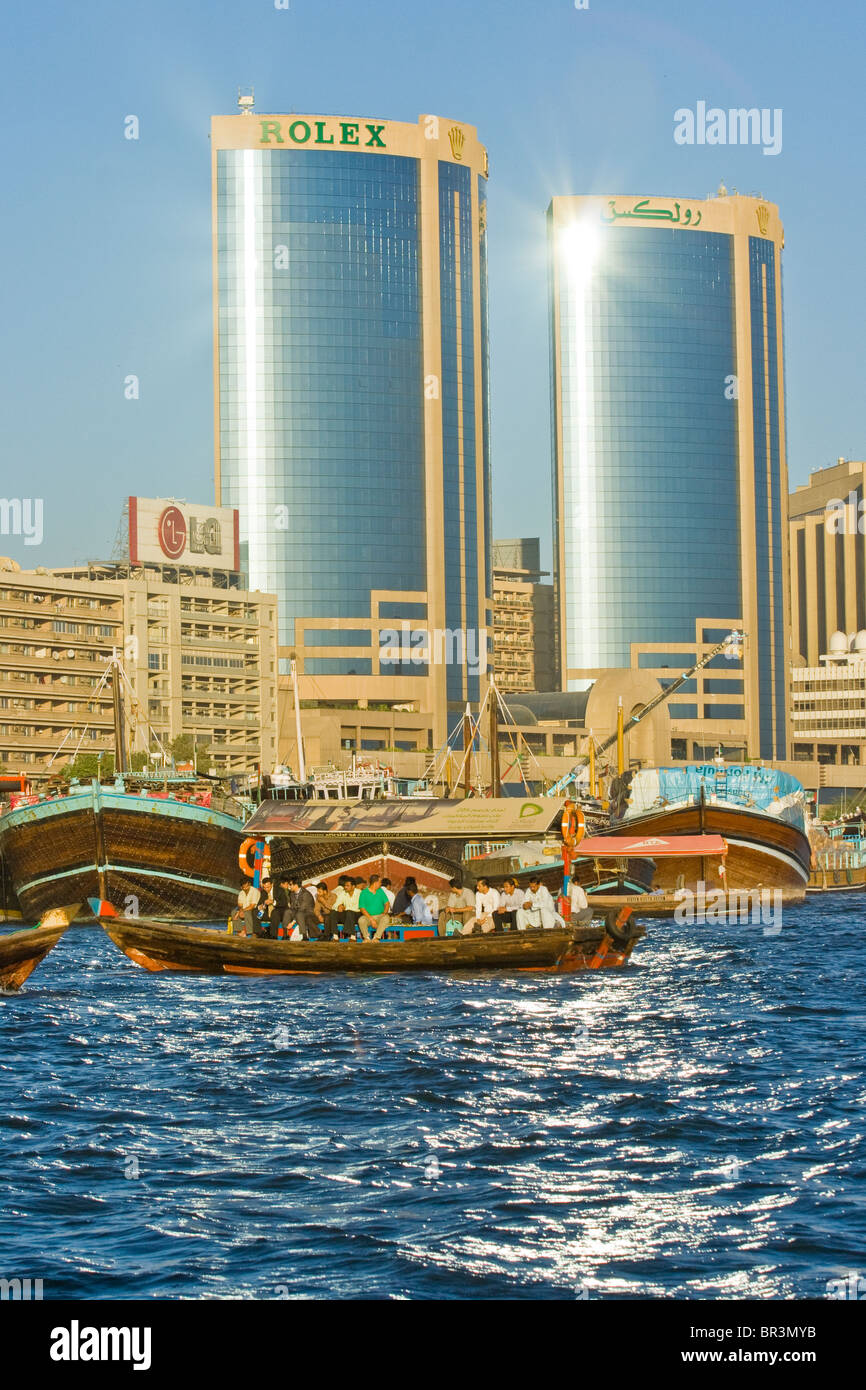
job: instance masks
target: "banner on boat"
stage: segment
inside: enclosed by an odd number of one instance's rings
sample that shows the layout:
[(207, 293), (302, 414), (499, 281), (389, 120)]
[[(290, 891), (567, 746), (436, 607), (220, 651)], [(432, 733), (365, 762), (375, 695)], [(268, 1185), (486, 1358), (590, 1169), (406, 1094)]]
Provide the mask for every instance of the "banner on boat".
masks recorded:
[(678, 806), (698, 803), (702, 787), (707, 804), (728, 804), (770, 815), (805, 830), (803, 786), (795, 777), (778, 769), (747, 764), (708, 764), (648, 769), (625, 773), (610, 791), (615, 820), (625, 820)]
[(601, 858), (620, 857), (653, 858), (667, 856), (687, 857), (708, 856), (723, 856), (727, 854), (727, 844), (721, 835), (689, 836), (605, 836), (586, 838), (579, 847), (578, 858)]
[(248, 835), (284, 835), (296, 838), (342, 837), (351, 836), (374, 837), (391, 834), (403, 839), (521, 839), (540, 838), (558, 831), (566, 799), (544, 797), (524, 800), (513, 798), (386, 800), (360, 802), (356, 800), (291, 802), (267, 801), (260, 806), (245, 828)]

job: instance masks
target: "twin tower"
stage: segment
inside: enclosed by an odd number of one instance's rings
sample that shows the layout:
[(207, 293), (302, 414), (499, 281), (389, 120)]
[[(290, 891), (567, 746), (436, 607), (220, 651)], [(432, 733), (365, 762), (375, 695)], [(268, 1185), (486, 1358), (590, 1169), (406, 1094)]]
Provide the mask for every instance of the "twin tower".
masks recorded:
[[(297, 660), (304, 704), (324, 710), (373, 710), (386, 747), (435, 747), (484, 688), (492, 633), (490, 422), (487, 287), (487, 154), (473, 126), (430, 115), (411, 125), (367, 117), (247, 114), (212, 119), (216, 481), (218, 502), (240, 509), (243, 560), (251, 586), (279, 596), (281, 675)], [(726, 671), (724, 699), (715, 696), (709, 667), (680, 722), (703, 728), (718, 715), (720, 735), (744, 738), (754, 756), (785, 757), (786, 505), (780, 287), (781, 229), (775, 207), (751, 198), (721, 196), (707, 201), (636, 198), (554, 198), (549, 213), (553, 350), (555, 560), (562, 686), (577, 689), (607, 666), (668, 667), (667, 656), (695, 651), (721, 626), (742, 626), (748, 634), (743, 669)]]

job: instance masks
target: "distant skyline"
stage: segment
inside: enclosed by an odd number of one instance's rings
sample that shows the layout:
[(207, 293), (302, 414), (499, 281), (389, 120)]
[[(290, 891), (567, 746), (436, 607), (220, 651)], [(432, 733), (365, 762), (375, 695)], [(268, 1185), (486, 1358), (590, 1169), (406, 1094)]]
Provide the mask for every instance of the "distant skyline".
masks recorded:
[[(861, 352), (864, 288), (860, 83), (865, 20), (853, 0), (825, 9), (809, 4), (734, 0), (722, 7), (593, 0), (585, 11), (564, 0), (521, 6), (484, 1), (409, 8), (392, 0), (293, 0), (286, 11), (266, 0), (121, 7), (99, 0), (73, 8), (52, 1), (35, 9), (19, 8), (6, 18), (4, 141), (3, 473), (0, 496), (44, 499), (44, 542), (26, 547), (22, 537), (0, 535), (0, 551), (29, 568), (109, 556), (126, 494), (177, 495), (204, 502), (213, 498), (213, 438), (209, 119), (236, 110), (237, 88), (255, 86), (256, 110), (328, 112), (410, 121), (425, 111), (475, 124), (490, 153), (489, 235), (495, 536), (541, 536), (543, 567), (550, 569), (550, 397), (545, 212), (554, 194), (629, 192), (702, 198), (719, 186), (759, 193), (779, 205), (786, 233), (785, 288), (789, 477), (792, 490), (821, 465), (866, 455)], [(783, 113), (781, 148), (677, 143), (675, 114), (712, 108), (754, 107)], [(124, 379), (139, 378), (139, 400), (124, 399)], [(138, 140), (124, 138), (128, 116), (138, 118)]]

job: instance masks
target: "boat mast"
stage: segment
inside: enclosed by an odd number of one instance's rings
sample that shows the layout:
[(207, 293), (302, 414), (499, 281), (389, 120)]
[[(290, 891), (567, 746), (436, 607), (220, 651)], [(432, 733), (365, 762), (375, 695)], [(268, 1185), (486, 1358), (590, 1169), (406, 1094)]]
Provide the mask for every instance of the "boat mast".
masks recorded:
[(299, 692), (296, 661), (291, 660), (290, 671), (294, 698), (297, 748), (298, 752), (298, 781), (302, 784), (306, 782), (306, 770), (301, 722)]
[(501, 778), (498, 721), (498, 696), (492, 671), (489, 680), (489, 731), (491, 770), (491, 796), (497, 798), (501, 796)]
[(463, 724), (464, 775), (464, 797), (468, 798), (471, 793), (471, 750), (473, 741), (471, 711), (468, 701), (464, 710)]
[(112, 665), (112, 686), (114, 725), (115, 763), (115, 775), (124, 775), (128, 770), (125, 739), (124, 716), (119, 656), (115, 647), (113, 654)]

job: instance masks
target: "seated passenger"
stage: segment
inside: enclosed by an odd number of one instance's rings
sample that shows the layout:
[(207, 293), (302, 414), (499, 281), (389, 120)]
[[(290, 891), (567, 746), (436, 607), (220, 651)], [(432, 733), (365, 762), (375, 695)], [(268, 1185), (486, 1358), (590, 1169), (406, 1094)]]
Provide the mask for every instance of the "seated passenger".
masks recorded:
[(570, 906), (570, 925), (589, 926), (593, 914), (583, 887), (577, 881), (572, 881), (569, 894)]
[(255, 886), (251, 880), (243, 879), (237, 898), (237, 908), (232, 920), (240, 926), (238, 934), (244, 936), (252, 936), (255, 924), (258, 920), (256, 911), (261, 897), (261, 890)]
[(322, 928), (325, 939), (331, 940), (337, 929), (332, 929), (330, 923), (331, 916), (335, 905), (336, 894), (328, 888), (327, 883), (321, 882), (316, 885), (316, 896), (314, 904), (314, 908), (317, 920)]
[(289, 935), (291, 917), (288, 910), (288, 888), (286, 876), (282, 874), (274, 885), (268, 880), (269, 887), (267, 902), (267, 909), (263, 914), (262, 929), (259, 934), (275, 939), (280, 935)]
[(529, 881), (529, 891), (526, 893), (522, 907), (518, 909), (516, 914), (518, 930), (542, 927), (548, 929), (558, 926), (565, 926), (564, 922), (557, 912), (551, 895), (546, 886), (542, 885), (538, 876), (532, 876)]
[(496, 926), (496, 930), (501, 932), (507, 928), (514, 929), (516, 925), (517, 910), (523, 906), (525, 894), (518, 886), (515, 879), (510, 877), (505, 879), (500, 894), (500, 906), (493, 914)]
[(353, 878), (343, 875), (339, 879), (332, 907), (327, 919), (328, 940), (338, 936), (342, 927), (349, 938), (354, 938), (356, 926), (360, 912), (359, 906), (352, 906), (356, 899)]
[(370, 928), (374, 931), (373, 940), (380, 941), (390, 921), (388, 896), (382, 887), (380, 876), (373, 874), (369, 880), (369, 884), (360, 890), (359, 901), (361, 913), (358, 924), (364, 940), (370, 940)]
[(445, 936), (447, 932), (447, 922), (452, 919), (458, 922), (462, 927), (475, 912), (475, 897), (473, 892), (468, 888), (461, 886), (461, 879), (453, 878), (449, 881), (450, 891), (441, 908), (438, 918), (438, 936)]
[(424, 894), (424, 887), (416, 884), (416, 890), (410, 901), (410, 915), (412, 924), (417, 926), (432, 927), (434, 923), (434, 918), (427, 899)]
[(292, 873), (284, 880), (288, 889), (288, 912), (292, 921), (298, 928), (304, 940), (318, 939), (323, 932), (317, 921), (313, 896), (307, 888), (303, 886), (297, 873)]
[(494, 914), (500, 907), (500, 896), (497, 890), (491, 886), (487, 878), (479, 878), (476, 885), (475, 904), (475, 914), (463, 925), (462, 934), (467, 935), (471, 934), (476, 926), (480, 926), (482, 933), (488, 933), (494, 931), (496, 926)]
[(401, 888), (397, 891), (391, 909), (392, 917), (409, 916), (412, 898), (418, 891), (418, 887), (414, 877), (409, 876), (405, 879)]

